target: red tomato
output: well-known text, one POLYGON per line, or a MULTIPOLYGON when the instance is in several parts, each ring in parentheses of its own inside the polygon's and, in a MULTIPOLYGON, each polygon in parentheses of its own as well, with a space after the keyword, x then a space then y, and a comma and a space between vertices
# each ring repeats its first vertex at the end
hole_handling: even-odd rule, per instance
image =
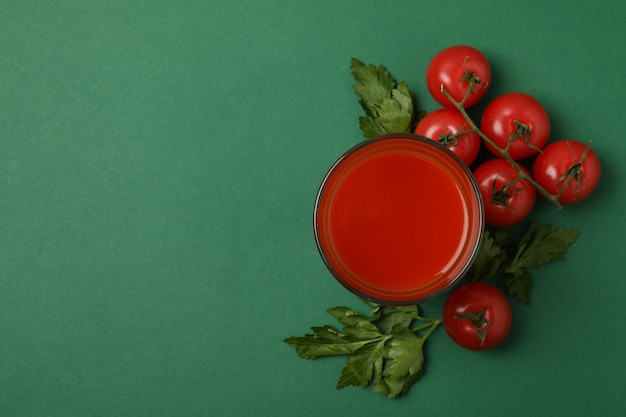
POLYGON ((491 285, 482 283, 470 283, 460 287, 450 294, 443 307, 443 321, 445 329, 454 342, 467 349, 476 350, 486 350, 497 346, 505 339, 509 332, 512 320, 512 313, 507 299, 498 289, 491 285))
MULTIPOLYGON (((488 104, 483 113, 480 128, 484 134, 488 137, 500 148, 504 149, 510 146, 508 150, 510 156, 517 160, 527 158, 537 153, 547 142, 550 132, 550 121, 546 111, 540 102, 530 95, 523 93, 509 93, 498 97, 488 104)), ((497 156, 502 156, 491 146, 485 142, 487 148, 497 156)))
POLYGON ((480 100, 487 90, 491 79, 491 71, 489 63, 485 56, 474 47, 460 45, 447 48, 438 53, 431 61, 427 67, 426 80, 429 91, 435 100, 445 107, 454 108, 453 104, 441 91, 442 86, 458 103, 462 100, 470 86, 470 80, 474 79, 475 83, 463 106, 465 109, 474 105, 480 100))
POLYGON ((428 114, 420 120, 415 129, 414 133, 421 136, 437 141, 446 146, 453 152, 462 159, 465 164, 469 166, 473 163, 479 152, 481 144, 480 136, 474 132, 457 135, 457 133, 461 133, 470 129, 469 125, 462 114, 455 109, 438 109, 428 114))
MULTIPOLYGON (((483 198, 485 207, 485 221, 489 226, 504 227, 518 223, 530 213, 536 201, 536 188, 525 179, 521 179, 519 174, 506 159, 492 159, 483 163, 473 172, 483 198)), ((525 168, 521 167, 524 173, 530 176, 530 174, 525 168)))
POLYGON ((598 156, 588 145, 572 140, 558 140, 545 147, 535 160, 533 167, 533 179, 553 196, 560 193, 559 202, 564 205, 576 203, 586 198, 597 187, 601 174, 601 166, 598 156))

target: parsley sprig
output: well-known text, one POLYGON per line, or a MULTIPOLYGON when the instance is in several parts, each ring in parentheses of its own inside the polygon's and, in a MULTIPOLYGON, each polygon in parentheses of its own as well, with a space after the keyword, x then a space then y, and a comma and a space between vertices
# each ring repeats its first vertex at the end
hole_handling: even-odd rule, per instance
POLYGON ((402 133, 409 132, 412 126, 414 111, 413 98, 406 82, 402 81, 398 83, 393 79, 385 67, 381 65, 375 66, 371 64, 367 65, 355 58, 351 59, 351 72, 356 82, 353 86, 354 91, 360 98, 359 102, 366 115, 359 117, 360 127, 365 137, 369 138, 388 133, 402 133))
POLYGON ((538 267, 548 262, 562 258, 572 244, 576 241, 580 234, 579 230, 571 228, 554 228, 550 225, 543 225, 538 227, 536 223, 531 223, 519 243, 515 242, 508 228, 497 228, 492 234, 489 230, 485 231, 480 249, 472 266, 473 281, 487 282, 499 277, 501 284, 509 295, 525 304, 530 304, 533 284, 533 276, 528 268, 538 267))
POLYGON ((418 381, 423 374, 424 355, 423 350, 424 342, 436 327, 441 323, 441 319, 433 319, 420 316, 418 306, 384 306, 369 302, 365 302, 373 309, 368 317, 347 307, 337 307, 327 310, 343 327, 341 332, 331 325, 310 328, 313 332, 300 337, 290 337, 284 340, 288 344, 295 349, 299 356, 306 359, 314 359, 326 356, 346 355, 346 362, 335 388, 340 389, 350 386, 365 387, 369 385, 373 386, 374 391, 386 395, 391 398, 406 394, 414 383, 418 381))

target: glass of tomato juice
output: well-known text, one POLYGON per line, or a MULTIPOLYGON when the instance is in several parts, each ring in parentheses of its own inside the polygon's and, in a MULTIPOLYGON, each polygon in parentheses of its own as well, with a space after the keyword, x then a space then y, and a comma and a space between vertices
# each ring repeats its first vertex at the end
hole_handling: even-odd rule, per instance
POLYGON ((442 293, 454 286, 467 272, 477 252, 484 231, 484 208, 480 192, 469 168, 449 149, 433 140, 410 134, 389 134, 363 141, 346 152, 331 166, 320 187, 314 208, 314 232, 318 249, 331 274, 345 287, 360 297, 377 303, 389 305, 406 305, 418 303, 442 293))

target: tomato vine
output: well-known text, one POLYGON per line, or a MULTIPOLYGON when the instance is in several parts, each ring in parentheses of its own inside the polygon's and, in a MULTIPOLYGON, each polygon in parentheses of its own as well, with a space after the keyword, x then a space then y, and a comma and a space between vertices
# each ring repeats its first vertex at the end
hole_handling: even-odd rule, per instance
MULTIPOLYGON (((513 168, 517 171, 521 179, 525 180, 529 183, 544 197, 558 209, 562 209, 562 205, 559 201, 560 194, 567 188, 563 187, 561 191, 557 194, 551 194, 522 169, 521 165, 509 155, 508 148, 502 148, 495 143, 491 138, 484 134, 469 115, 463 106, 465 101, 471 92, 474 81, 470 79, 468 90, 466 94, 461 101, 456 101, 448 92, 442 84, 441 91, 453 104, 466 120, 470 127, 469 131, 476 133, 505 159, 510 163, 513 168)), ((511 140, 509 144, 513 142, 511 140)))

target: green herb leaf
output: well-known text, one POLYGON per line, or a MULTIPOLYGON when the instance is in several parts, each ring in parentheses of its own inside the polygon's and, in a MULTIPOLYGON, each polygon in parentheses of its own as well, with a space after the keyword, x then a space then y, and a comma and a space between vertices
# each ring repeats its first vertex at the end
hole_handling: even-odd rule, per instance
POLYGON ((359 126, 363 133, 366 138, 370 138, 382 135, 388 132, 385 129, 381 124, 370 118, 361 116, 363 117, 359 117, 359 126))
POLYGON ((423 373, 423 361, 424 363, 423 349, 424 339, 415 335, 411 330, 404 328, 400 328, 396 333, 390 343, 387 355, 389 359, 385 363, 383 371, 383 377, 381 381, 374 386, 375 391, 385 394, 392 398, 402 394, 406 394, 412 385, 422 377, 423 373))
POLYGON ((514 240, 511 234, 509 229, 505 227, 500 227, 495 229, 493 233, 493 237, 495 244, 499 246, 504 249, 508 253, 515 252, 517 248, 517 245, 514 240))
POLYGON ((560 228, 553 229, 551 225, 545 225, 536 230, 536 224, 533 223, 530 227, 518 246, 518 251, 509 268, 514 270, 518 268, 537 267, 553 260, 560 259, 568 250, 571 245, 576 241, 580 234, 578 230, 574 229, 560 228))
POLYGON ((336 388, 340 389, 351 385, 355 386, 364 387, 368 385, 374 377, 378 380, 381 378, 385 351, 384 342, 373 345, 364 346, 360 348, 351 355, 347 357, 345 366, 342 371, 338 382, 336 388))
POLYGON ((551 261, 562 258, 572 244, 576 241, 580 234, 579 230, 564 228, 554 228, 550 225, 545 225, 537 228, 536 224, 532 223, 519 243, 514 257, 502 271, 508 276, 501 282, 508 294, 525 304, 529 304, 531 300, 531 292, 533 284, 533 277, 525 268, 537 267, 551 261))
POLYGON ((418 306, 383 306, 366 301, 367 306, 372 307, 371 316, 366 316, 346 307, 336 307, 327 310, 334 317, 344 326, 342 332, 329 325, 318 327, 312 327, 313 333, 298 337, 286 338, 285 342, 295 349, 299 356, 310 359, 334 355, 346 355, 346 362, 338 380, 337 389, 352 386, 364 387, 369 385, 373 386, 375 391, 393 397, 406 394, 414 383, 419 380, 423 373, 423 344, 433 330, 441 323, 440 319, 420 318, 418 306), (414 321, 424 322, 414 329, 410 328, 414 321))
POLYGON ((412 126, 414 111, 413 98, 407 84, 403 81, 396 86, 396 82, 382 64, 377 67, 371 64, 367 65, 355 58, 351 59, 351 72, 356 82, 353 86, 354 91, 360 98, 359 102, 366 115, 359 118, 359 124, 364 136, 368 138, 387 133, 398 133, 409 132, 412 126))
POLYGON ((288 344, 295 349, 299 356, 306 359, 313 359, 324 356, 343 355, 350 354, 369 342, 349 337, 345 334, 338 332, 330 326, 324 326, 322 327, 311 327, 315 334, 306 334, 301 337, 291 337, 283 340, 288 344))
POLYGON ((409 328, 413 320, 417 320, 420 319, 418 306, 414 305, 409 306, 382 306, 380 309, 380 317, 375 322, 376 326, 385 334, 390 334, 395 327, 399 326, 405 328, 409 328))
POLYGON ((518 274, 515 274, 507 278, 503 279, 502 283, 508 294, 525 304, 530 304, 531 300, 531 294, 533 283, 533 278, 530 272, 520 269, 518 274))
POLYGON ((344 325, 344 332, 349 336, 354 338, 363 340, 366 339, 373 339, 382 336, 382 334, 378 327, 370 322, 370 320, 364 316, 346 307, 338 307, 327 310, 330 314, 337 318, 340 323, 344 325))
POLYGON ((470 270, 473 276, 473 280, 485 282, 498 277, 502 278, 501 283, 508 294, 525 304, 530 304, 533 282, 533 277, 527 269, 540 266, 548 262, 562 258, 572 244, 576 241, 580 234, 579 230, 567 228, 553 228, 550 224, 538 227, 535 223, 531 223, 517 244, 507 228, 496 228, 493 233, 486 230, 476 258, 470 270))
POLYGON ((501 266, 507 257, 506 251, 496 243, 494 238, 487 229, 484 233, 480 247, 470 271, 473 275, 473 279, 476 283, 477 281, 486 282, 498 275, 501 266))

